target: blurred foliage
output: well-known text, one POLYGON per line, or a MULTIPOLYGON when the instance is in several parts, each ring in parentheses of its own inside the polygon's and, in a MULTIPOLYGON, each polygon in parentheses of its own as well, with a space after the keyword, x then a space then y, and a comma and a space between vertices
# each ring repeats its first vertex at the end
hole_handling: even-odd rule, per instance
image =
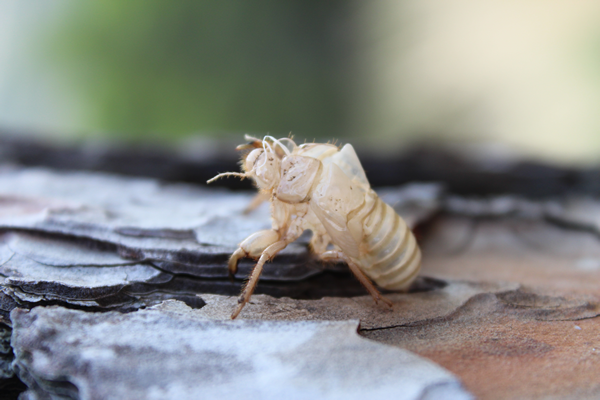
POLYGON ((344 130, 348 86, 352 79, 347 60, 353 38, 344 31, 345 1, 260 1, 130 0, 119 1, 70 2, 70 8, 57 33, 50 38, 50 50, 57 65, 66 72, 89 120, 88 126, 129 139, 145 139, 150 135, 156 138, 177 138, 191 133, 250 132, 284 135, 291 131, 302 136, 339 136, 344 130))

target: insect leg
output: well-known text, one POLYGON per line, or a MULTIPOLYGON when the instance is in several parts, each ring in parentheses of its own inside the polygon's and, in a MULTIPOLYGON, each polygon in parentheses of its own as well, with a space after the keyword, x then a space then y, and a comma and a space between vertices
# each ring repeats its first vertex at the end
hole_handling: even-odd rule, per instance
POLYGON ((330 236, 324 231, 315 231, 309 243, 309 247, 311 251, 318 255, 323 254, 326 250, 331 241, 330 236))
POLYGON ((265 249, 260 257, 258 262, 252 271, 249 279, 238 299, 238 305, 232 314, 230 319, 235 319, 249 300, 257 284, 265 262, 271 259, 288 245, 288 241, 284 240, 281 240, 272 244, 265 249))
POLYGON ((377 304, 380 300, 390 307, 394 304, 388 299, 380 294, 377 289, 356 263, 355 263, 341 251, 326 251, 326 252, 319 254, 319 258, 324 261, 334 262, 337 261, 343 261, 347 263, 350 269, 363 286, 364 286, 377 304))
POLYGON ((266 248, 280 240, 280 236, 275 230, 263 230, 254 233, 241 242, 239 247, 230 257, 228 265, 229 275, 231 279, 237 272, 239 260, 246 257, 258 258, 262 255, 266 248))

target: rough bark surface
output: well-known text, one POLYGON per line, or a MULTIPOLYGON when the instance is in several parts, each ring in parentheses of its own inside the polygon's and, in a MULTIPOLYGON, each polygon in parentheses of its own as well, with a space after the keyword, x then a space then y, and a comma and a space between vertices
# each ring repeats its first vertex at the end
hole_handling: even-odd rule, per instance
POLYGON ((26 384, 32 388, 28 399, 46 393, 65 398, 105 399, 109 398, 164 399, 233 399, 246 398, 279 399, 285 398, 358 399, 374 396, 381 398, 421 399, 440 391, 455 399, 471 399, 455 377, 435 364, 404 350, 391 348, 359 337, 356 333, 357 321, 332 322, 328 321, 214 321, 197 318, 194 313, 173 312, 166 308, 148 309, 126 314, 111 312, 100 314, 54 307, 39 307, 31 311, 15 310, 10 314, 14 324, 13 344, 16 354, 15 366, 26 384))
POLYGON ((388 293, 394 308, 376 305, 342 265, 320 265, 306 251, 307 236, 302 238, 267 265, 256 294, 240 316, 244 321, 228 321, 242 282, 253 262, 242 263, 238 282, 227 281, 226 259, 240 240, 270 224, 266 206, 246 216, 242 212, 252 195, 92 173, 58 173, 42 169, 3 168, 0 173, 0 378, 10 379, 14 371, 29 387, 23 398, 55 398, 158 397, 197 398, 199 383, 226 396, 240 398, 242 387, 260 396, 283 397, 287 381, 297 379, 307 391, 297 393, 322 397, 380 393, 397 398, 476 398, 600 398, 600 293, 600 202, 586 197, 532 201, 513 196, 471 199, 446 194, 437 184, 416 185, 379 191, 414 228, 423 248, 423 271, 409 293, 388 293), (355 337, 356 321, 360 321, 359 334, 371 341, 355 337), (347 366, 362 371, 357 380, 347 366), (207 357, 213 341, 219 350, 207 357), (410 388, 398 394, 399 383, 410 388), (254 343, 269 343, 264 349, 254 343), (123 379, 115 386, 115 375, 123 379))

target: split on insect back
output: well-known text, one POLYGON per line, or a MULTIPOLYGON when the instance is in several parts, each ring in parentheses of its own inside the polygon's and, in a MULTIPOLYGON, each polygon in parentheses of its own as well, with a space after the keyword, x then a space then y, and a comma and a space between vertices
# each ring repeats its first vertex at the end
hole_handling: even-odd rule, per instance
POLYGON ((230 176, 253 179, 260 192, 249 208, 255 208, 263 199, 271 202, 272 229, 255 232, 245 239, 230 257, 228 266, 230 277, 235 275, 240 259, 248 257, 258 260, 238 300, 238 304, 231 317, 236 318, 250 298, 257 284, 264 265, 288 245, 293 242, 307 229, 313 232, 309 247, 320 260, 330 262, 345 262, 356 277, 365 287, 376 302, 381 301, 391 307, 392 302, 380 294, 372 281, 382 288, 390 290, 406 290, 420 271, 421 253, 413 234, 406 224, 390 206, 383 202, 371 188, 353 147, 348 143, 340 149, 332 144, 306 143, 299 146, 290 138, 276 139, 267 135, 261 140, 247 135, 248 144, 238 146, 238 150, 248 150, 242 159, 242 173, 232 172, 219 174, 207 182, 210 183, 220 178, 230 176))

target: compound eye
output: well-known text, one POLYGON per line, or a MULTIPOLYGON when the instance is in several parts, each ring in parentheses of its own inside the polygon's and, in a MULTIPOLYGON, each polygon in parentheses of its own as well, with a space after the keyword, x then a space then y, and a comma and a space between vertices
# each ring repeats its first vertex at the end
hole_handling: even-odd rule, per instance
POLYGON ((246 158, 244 166, 246 171, 250 171, 253 170, 258 159, 262 154, 265 151, 262 149, 255 149, 251 152, 250 152, 246 158))
POLYGON ((262 152, 258 157, 254 165, 254 169, 252 173, 259 187, 263 189, 269 189, 275 186, 279 179, 279 171, 280 171, 278 158, 273 154, 269 152, 262 152))

